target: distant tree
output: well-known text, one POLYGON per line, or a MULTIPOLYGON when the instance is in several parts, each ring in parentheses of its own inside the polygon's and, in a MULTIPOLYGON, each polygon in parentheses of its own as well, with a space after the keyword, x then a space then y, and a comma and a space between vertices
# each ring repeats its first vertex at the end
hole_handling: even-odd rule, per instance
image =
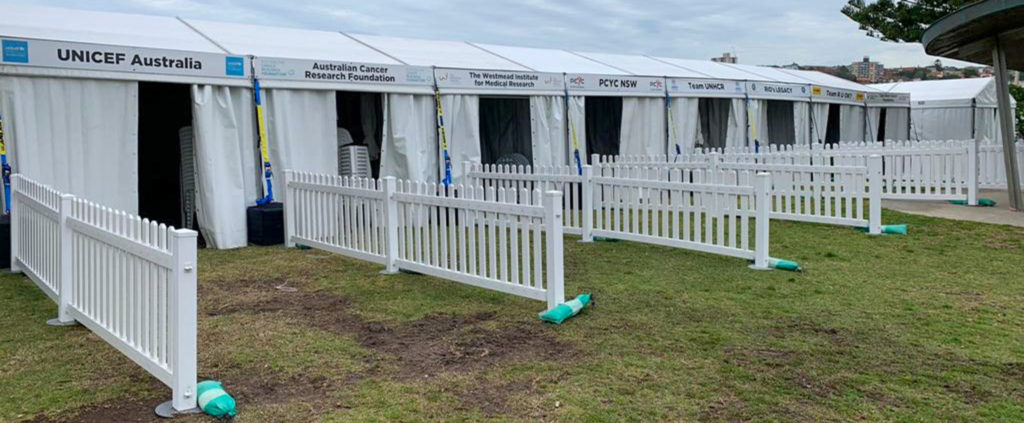
POLYGON ((859 24, 861 29, 866 31, 868 36, 878 38, 884 41, 905 42, 920 42, 924 31, 933 23, 942 17, 962 7, 981 0, 879 0, 875 1, 855 0, 848 0, 847 4, 842 9, 842 13, 859 24))
POLYGON ((857 77, 853 74, 849 68, 845 66, 839 66, 837 69, 836 76, 845 79, 852 81, 856 81, 857 77))
POLYGON ((1024 137, 1024 87, 1016 85, 1010 85, 1010 93, 1017 103, 1016 109, 1017 127, 1018 136, 1024 137))
POLYGON ((968 67, 963 69, 963 76, 966 78, 973 78, 978 76, 979 72, 977 68, 972 67, 968 67))

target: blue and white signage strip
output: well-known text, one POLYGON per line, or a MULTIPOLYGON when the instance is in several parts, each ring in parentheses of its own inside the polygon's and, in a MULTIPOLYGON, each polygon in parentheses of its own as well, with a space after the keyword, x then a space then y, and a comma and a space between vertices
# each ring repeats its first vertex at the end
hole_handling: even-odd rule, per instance
POLYGON ((584 74, 566 74, 565 81, 567 90, 572 95, 614 96, 629 97, 664 97, 666 93, 666 82, 664 77, 653 77, 610 75, 584 74))
POLYGON ((867 93, 867 105, 870 106, 887 107, 910 107, 911 102, 909 93, 894 93, 884 92, 882 93, 867 93))
POLYGON ((812 102, 831 103, 838 103, 851 105, 864 106, 866 99, 866 94, 863 92, 820 86, 812 86, 811 90, 812 94, 812 102))
POLYGON ((497 95, 508 94, 564 96, 565 91, 563 75, 556 73, 460 69, 446 68, 436 68, 433 73, 439 91, 443 94, 492 94, 497 95))
POLYGON ((704 79, 690 79, 668 78, 668 95, 674 97, 692 97, 715 98, 743 98, 746 94, 746 87, 744 81, 730 80, 704 79))
POLYGON ((811 94, 811 85, 756 81, 747 81, 746 86, 749 97, 753 99, 764 99, 801 101, 809 101, 811 94))
POLYGON ((357 91, 388 92, 420 94, 431 94, 433 90, 433 75, 430 67, 349 62, 256 57, 254 61, 255 74, 264 88, 329 89, 339 89, 357 91))
POLYGON ((133 47, 28 39, 0 38, 0 64, 12 67, 12 73, 41 74, 53 74, 46 69, 60 71, 73 70, 104 73, 104 78, 111 79, 186 81, 194 80, 201 81, 219 80, 247 84, 250 76, 250 61, 247 57, 214 53, 142 48, 133 47), (155 79, 152 74, 171 77, 155 79))

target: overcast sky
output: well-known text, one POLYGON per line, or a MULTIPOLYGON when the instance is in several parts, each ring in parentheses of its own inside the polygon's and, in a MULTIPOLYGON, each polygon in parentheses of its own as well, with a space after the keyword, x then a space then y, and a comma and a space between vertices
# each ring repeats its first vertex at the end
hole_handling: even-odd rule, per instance
POLYGON ((587 51, 646 54, 694 59, 707 59, 727 51, 736 53, 744 64, 782 65, 795 62, 804 65, 848 64, 867 55, 889 67, 928 64, 935 60, 924 54, 922 45, 887 43, 868 37, 839 11, 846 0, 449 0, 364 0, 360 1, 300 0, 38 0, 31 3, 74 8, 151 14, 370 34, 454 40, 587 51))

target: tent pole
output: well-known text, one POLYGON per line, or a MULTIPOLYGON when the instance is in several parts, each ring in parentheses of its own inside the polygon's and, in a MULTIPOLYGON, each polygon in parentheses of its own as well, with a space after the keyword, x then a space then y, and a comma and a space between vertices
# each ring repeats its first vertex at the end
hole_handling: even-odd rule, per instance
POLYGON ((1008 73, 1006 63, 1006 54, 999 37, 994 38, 993 57, 993 62, 997 84, 998 109, 1002 133, 1002 140, 1010 206, 1014 211, 1024 211, 1024 202, 1022 202, 1019 174, 1014 142, 1013 113, 1010 107, 1008 80, 1008 73))

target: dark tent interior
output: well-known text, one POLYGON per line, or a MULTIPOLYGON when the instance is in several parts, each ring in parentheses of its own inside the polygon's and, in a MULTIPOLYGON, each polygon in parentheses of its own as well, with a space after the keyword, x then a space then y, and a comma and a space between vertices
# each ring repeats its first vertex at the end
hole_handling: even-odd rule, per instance
MULTIPOLYGON (((588 155, 592 154, 607 155, 619 155, 619 150, 622 116, 622 97, 606 97, 600 96, 598 97, 586 97, 585 102, 586 141, 588 155)), ((591 162, 587 157, 587 163, 591 162)))
POLYGON ((768 129, 767 140, 770 145, 791 145, 795 143, 794 106, 792 102, 775 100, 769 100, 767 103, 767 125, 768 129))
POLYGON ((701 136, 704 142, 703 147, 708 148, 722 148, 726 146, 731 99, 705 98, 700 98, 698 104, 698 112, 700 120, 700 126, 701 136))
MULTIPOLYGON (((194 213, 194 205, 190 207, 183 203, 182 168, 182 145, 179 134, 180 129, 192 126, 190 85, 146 82, 139 82, 138 153, 139 216, 178 227, 183 227, 184 213, 194 213)), ((194 180, 194 172, 187 179, 194 180)), ((191 155, 191 147, 185 153, 191 155)))
MULTIPOLYGON (((337 127, 347 130, 352 140, 352 144, 359 145, 367 145, 370 157, 373 178, 379 177, 380 161, 380 154, 383 136, 383 103, 382 94, 376 93, 369 93, 336 91, 337 127), (371 132, 375 142, 367 143, 367 132, 371 132)), ((344 145, 346 141, 339 136, 339 146, 344 145)))
POLYGON ((479 106, 479 113, 481 160, 485 164, 529 165, 533 164, 531 121, 529 99, 516 97, 485 97, 480 99, 479 106))
POLYGON ((827 129, 825 136, 825 144, 833 144, 839 142, 841 136, 840 127, 841 120, 840 113, 840 106, 835 104, 830 104, 828 116, 827 129))

